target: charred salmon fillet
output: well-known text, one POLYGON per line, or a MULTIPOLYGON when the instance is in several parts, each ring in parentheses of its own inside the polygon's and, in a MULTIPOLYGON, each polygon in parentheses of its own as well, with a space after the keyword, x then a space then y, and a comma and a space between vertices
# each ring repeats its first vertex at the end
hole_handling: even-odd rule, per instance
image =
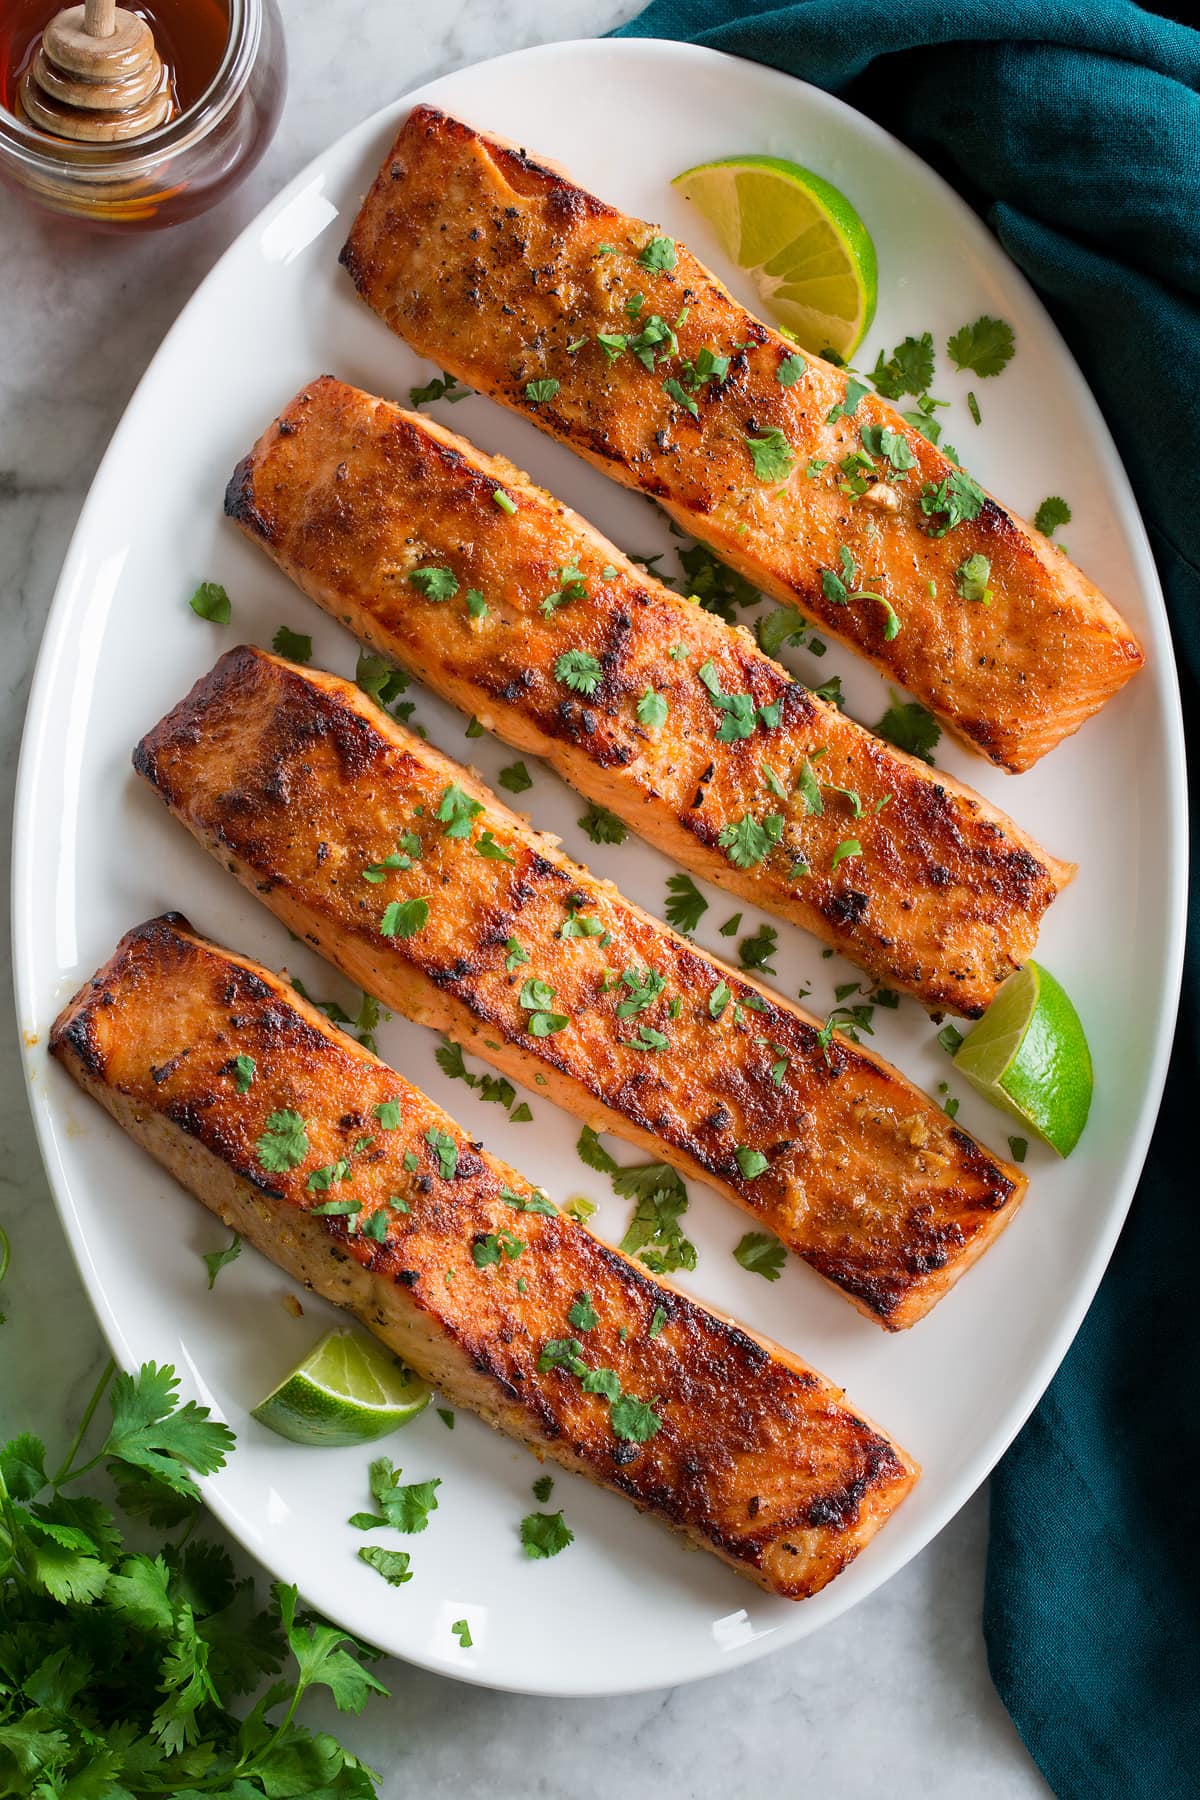
POLYGON ((296 1279, 349 1312, 448 1397, 555 1462, 623 1494, 773 1593, 798 1600, 819 1590, 852 1560, 913 1486, 917 1466, 822 1377, 784 1349, 714 1316, 589 1233, 509 1167, 489 1156, 428 1098, 329 1023, 270 972, 196 937, 181 917, 171 914, 134 929, 54 1023, 50 1049, 75 1080, 197 1198, 296 1279), (597 1323, 573 1328, 569 1313, 585 1295, 597 1323))
POLYGON ((403 125, 352 228, 341 258, 362 297, 389 327, 456 377, 526 416, 617 480, 655 498, 673 518, 764 591, 798 608, 913 692, 969 744, 1008 770, 1024 770, 1100 708, 1141 665, 1143 654, 1124 620, 1097 589, 1035 530, 1001 506, 882 399, 747 313, 688 250, 575 186, 562 174, 428 106, 417 106, 403 125))
POLYGON ((607 807, 667 854, 740 897, 809 929, 885 982, 913 993, 929 1008, 977 1016, 1033 948, 1043 912, 1075 871, 1042 850, 1005 815, 951 778, 890 747, 794 680, 747 636, 646 575, 583 521, 500 459, 488 457, 428 420, 325 377, 300 393, 239 466, 227 489, 226 510, 310 596, 355 633, 518 748, 540 755, 590 800, 607 807))
POLYGON ((461 767, 391 720, 350 684, 246 647, 230 652, 136 748, 134 764, 179 819, 291 929, 387 1006, 443 1031, 508 1075, 540 1090, 596 1128, 611 1131, 713 1186, 771 1231, 872 1318, 893 1329, 918 1320, 1001 1231, 1023 1197, 1025 1178, 994 1158, 883 1059, 821 1029, 820 1022, 697 949, 555 849, 461 767))

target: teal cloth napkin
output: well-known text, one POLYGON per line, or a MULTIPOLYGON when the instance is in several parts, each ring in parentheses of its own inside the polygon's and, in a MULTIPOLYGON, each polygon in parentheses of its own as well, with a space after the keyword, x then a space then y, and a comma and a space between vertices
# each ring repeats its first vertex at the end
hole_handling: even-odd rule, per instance
MULTIPOLYGON (((806 0, 757 7, 728 0, 658 0, 617 35, 686 39, 776 66, 841 95, 895 132, 953 182, 977 208, 1049 306, 1101 404, 1135 486, 1166 594, 1181 677, 1195 791, 1200 703, 1200 32, 1117 0, 806 0)), ((984 1627, 993 1679, 1026 1744, 1061 1800, 1196 1800, 1200 1793, 1200 1313, 1191 1283, 1200 1266, 1200 1157, 1194 1144, 1200 1064, 1200 887, 1194 818, 1190 929, 1181 1018, 1163 1110, 1130 1219, 1095 1303, 1044 1400, 993 1477, 984 1627)), ((1128 791, 1101 803, 1130 808, 1154 769, 1130 769, 1128 791)))

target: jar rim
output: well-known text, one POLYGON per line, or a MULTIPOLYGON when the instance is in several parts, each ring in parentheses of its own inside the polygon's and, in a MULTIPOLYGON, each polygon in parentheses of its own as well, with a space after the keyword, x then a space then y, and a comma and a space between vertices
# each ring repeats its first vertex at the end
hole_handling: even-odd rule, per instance
POLYGON ((226 115, 237 100, 255 65, 263 24, 263 0, 229 0, 229 32, 220 64, 202 94, 185 110, 159 128, 127 144, 115 143, 94 144, 53 138, 31 126, 9 110, 0 106, 0 152, 14 155, 31 169, 62 174, 64 162, 69 163, 74 177, 110 181, 115 177, 132 178, 152 171, 166 156, 173 156, 202 140, 226 115))

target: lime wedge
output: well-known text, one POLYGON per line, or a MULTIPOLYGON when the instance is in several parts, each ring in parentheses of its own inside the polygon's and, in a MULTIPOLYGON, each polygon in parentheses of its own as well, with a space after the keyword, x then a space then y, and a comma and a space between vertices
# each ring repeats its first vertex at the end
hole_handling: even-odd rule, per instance
POLYGON ((723 249, 754 282, 770 316, 791 331, 804 348, 818 354, 831 347, 843 361, 848 360, 870 326, 876 308, 877 268, 875 247, 860 217, 845 195, 822 177, 784 158, 748 155, 699 165, 677 176, 672 183, 710 222, 723 249))
POLYGON ((429 1386, 374 1341, 351 1332, 334 1330, 326 1334, 308 1355, 252 1412, 252 1416, 282 1437, 307 1445, 338 1446, 363 1444, 393 1432, 410 1421, 429 1403, 429 1386))
POLYGON ((1086 1125, 1093 1093, 1092 1059, 1082 1024, 1068 994, 1048 971, 1032 960, 1006 981, 978 1024, 968 1033, 954 1058, 954 1066, 989 1101, 1014 1115, 1062 1156, 1070 1155, 1086 1125))

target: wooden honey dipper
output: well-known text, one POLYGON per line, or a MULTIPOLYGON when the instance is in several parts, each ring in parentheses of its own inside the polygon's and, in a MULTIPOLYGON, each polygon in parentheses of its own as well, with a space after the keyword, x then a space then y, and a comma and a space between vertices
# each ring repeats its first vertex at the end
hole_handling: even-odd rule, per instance
POLYGON ((37 53, 22 79, 19 91, 20 106, 30 123, 43 131, 63 138, 95 142, 121 141, 141 136, 166 122, 175 110, 169 82, 149 25, 135 14, 116 5, 116 0, 85 0, 60 12, 46 27, 37 53))

